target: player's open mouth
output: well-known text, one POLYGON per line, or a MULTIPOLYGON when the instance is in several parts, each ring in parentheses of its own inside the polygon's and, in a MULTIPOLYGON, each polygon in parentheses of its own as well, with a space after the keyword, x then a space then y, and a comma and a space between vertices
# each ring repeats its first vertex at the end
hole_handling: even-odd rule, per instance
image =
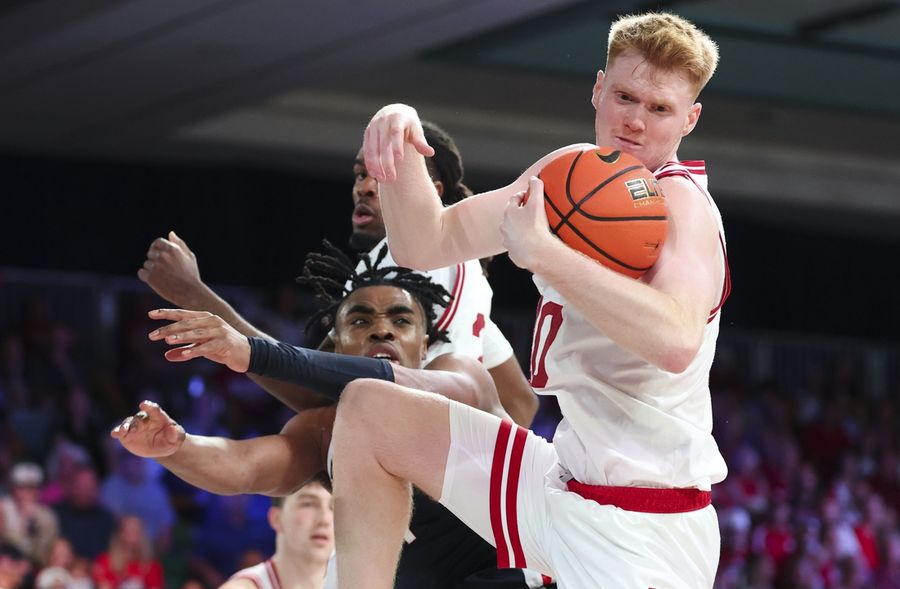
POLYGON ((371 358, 387 360, 393 364, 399 364, 399 359, 397 353, 388 346, 379 345, 367 352, 367 356, 371 357, 371 358))
POLYGON ((363 226, 372 222, 375 217, 373 209, 367 205, 361 204, 357 204, 353 211, 352 220, 352 224, 355 226, 363 226))

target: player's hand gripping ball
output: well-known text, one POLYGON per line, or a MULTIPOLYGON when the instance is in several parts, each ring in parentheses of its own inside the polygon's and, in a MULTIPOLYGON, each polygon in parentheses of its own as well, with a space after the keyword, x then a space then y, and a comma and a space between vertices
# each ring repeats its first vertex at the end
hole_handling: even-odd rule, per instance
POLYGON ((624 152, 605 147, 596 147, 562 155, 544 166, 539 175, 544 184, 545 207, 551 231, 570 247, 621 273, 634 278, 640 277, 654 265, 665 241, 667 228, 667 209, 665 199, 655 177, 638 159, 624 152))

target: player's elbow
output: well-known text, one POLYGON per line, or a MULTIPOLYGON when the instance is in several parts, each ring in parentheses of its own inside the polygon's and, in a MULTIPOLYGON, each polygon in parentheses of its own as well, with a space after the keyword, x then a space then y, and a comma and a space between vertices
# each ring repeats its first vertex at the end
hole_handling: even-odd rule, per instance
POLYGON ((441 264, 428 255, 424 248, 413 248, 413 251, 398 250, 397 252, 390 250, 395 262, 399 266, 420 271, 429 271, 441 267, 441 264))
POLYGON ((692 339, 686 339, 667 346, 658 364, 660 368, 668 372, 678 374, 683 373, 693 362, 699 352, 700 342, 692 339))

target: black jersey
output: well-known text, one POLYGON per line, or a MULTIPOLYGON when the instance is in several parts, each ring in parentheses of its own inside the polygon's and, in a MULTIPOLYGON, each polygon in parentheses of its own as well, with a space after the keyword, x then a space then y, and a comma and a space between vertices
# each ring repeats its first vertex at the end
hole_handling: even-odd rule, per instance
POLYGON ((413 501, 413 512, 410 524, 410 531, 415 539, 404 544, 399 563, 395 585, 395 589, 523 589, 528 588, 523 572, 518 569, 497 569, 496 549, 464 524, 446 508, 414 488, 413 501))

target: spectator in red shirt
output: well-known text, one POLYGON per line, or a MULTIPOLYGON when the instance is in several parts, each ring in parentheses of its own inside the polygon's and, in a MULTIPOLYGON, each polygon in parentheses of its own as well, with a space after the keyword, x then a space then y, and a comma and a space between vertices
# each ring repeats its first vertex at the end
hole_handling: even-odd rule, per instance
POLYGON ((120 519, 118 527, 111 540, 109 550, 98 556, 94 562, 93 577, 98 589, 163 589, 164 583, 162 566, 153 556, 150 541, 144 530, 141 520, 134 515, 125 515, 120 519))

